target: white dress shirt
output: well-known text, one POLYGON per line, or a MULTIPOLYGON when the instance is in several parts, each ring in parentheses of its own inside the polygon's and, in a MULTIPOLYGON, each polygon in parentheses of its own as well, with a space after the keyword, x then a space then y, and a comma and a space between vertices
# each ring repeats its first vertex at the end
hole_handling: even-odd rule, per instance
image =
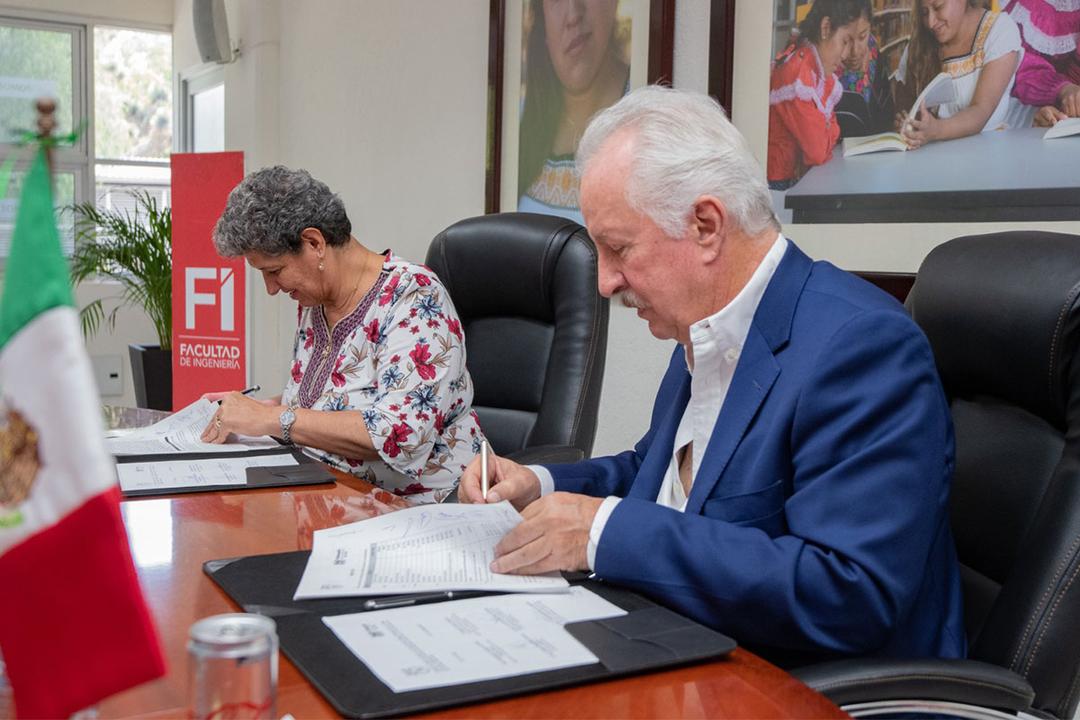
MULTIPOLYGON (((656 503, 681 511, 685 509, 688 492, 684 488, 679 475, 679 455, 683 447, 692 442, 691 485, 698 472, 718 417, 731 384, 740 355, 757 307, 789 243, 779 235, 748 282, 732 301, 718 312, 691 325, 689 329, 692 351, 687 353, 687 363, 691 378, 691 394, 676 432, 672 455, 657 497, 656 503)), ((590 569, 594 568, 597 547, 607 521, 621 498, 609 495, 601 504, 592 522, 587 550, 587 561, 590 569)), ((554 491, 554 481, 549 471, 541 466, 528 466, 539 477, 542 496, 554 491)))

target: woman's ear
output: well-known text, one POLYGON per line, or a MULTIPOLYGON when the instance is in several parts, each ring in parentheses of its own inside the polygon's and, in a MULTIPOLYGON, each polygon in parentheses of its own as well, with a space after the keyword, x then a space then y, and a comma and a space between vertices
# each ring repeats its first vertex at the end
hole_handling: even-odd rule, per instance
POLYGON ((302 245, 306 245, 320 257, 325 253, 327 244, 323 235, 319 229, 312 227, 308 227, 301 231, 300 237, 302 245))
POLYGON ((832 33, 831 20, 828 16, 822 18, 820 26, 820 37, 822 41, 828 40, 832 33))

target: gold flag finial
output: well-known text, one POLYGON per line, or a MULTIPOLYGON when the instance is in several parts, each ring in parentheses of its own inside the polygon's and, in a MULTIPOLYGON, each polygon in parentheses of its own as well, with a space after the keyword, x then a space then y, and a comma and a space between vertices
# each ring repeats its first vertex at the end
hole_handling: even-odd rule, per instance
POLYGON ((37 123, 39 134, 42 138, 47 138, 51 136, 56 127, 56 121, 55 117, 56 103, 54 99, 50 98, 40 98, 35 101, 35 106, 38 112, 38 118, 37 123))

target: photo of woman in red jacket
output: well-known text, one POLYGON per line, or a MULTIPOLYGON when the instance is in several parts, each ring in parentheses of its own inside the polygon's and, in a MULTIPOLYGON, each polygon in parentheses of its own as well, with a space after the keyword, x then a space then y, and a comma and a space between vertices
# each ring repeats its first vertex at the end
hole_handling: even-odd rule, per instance
POLYGON ((815 0, 789 45, 777 56, 772 69, 769 100, 769 128, 767 172, 770 189, 786 190, 797 182, 809 167, 827 162, 831 157, 840 133, 835 107, 844 93, 836 75, 843 61, 853 53, 857 22, 871 18, 869 0, 815 0))

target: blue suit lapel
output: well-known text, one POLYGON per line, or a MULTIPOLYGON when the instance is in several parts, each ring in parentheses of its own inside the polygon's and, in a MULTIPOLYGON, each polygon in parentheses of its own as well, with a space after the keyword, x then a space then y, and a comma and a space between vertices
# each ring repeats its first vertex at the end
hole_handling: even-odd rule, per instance
POLYGON ((683 365, 681 379, 670 398, 666 399, 668 403, 668 410, 658 425, 648 452, 641 465, 627 496, 655 501, 671 460, 675 435, 690 396, 690 376, 683 365))
POLYGON ((812 268, 812 261, 793 244, 790 243, 757 308, 731 384, 696 476, 685 511, 691 514, 699 514, 706 498, 710 496, 750 424, 781 371, 774 354, 789 341, 794 312, 803 288, 812 268))
POLYGON ((780 371, 772 352, 760 334, 752 326, 743 349, 730 389, 722 407, 701 464, 698 470, 685 511, 689 514, 698 514, 705 500, 711 493, 759 407, 767 396, 780 371))

